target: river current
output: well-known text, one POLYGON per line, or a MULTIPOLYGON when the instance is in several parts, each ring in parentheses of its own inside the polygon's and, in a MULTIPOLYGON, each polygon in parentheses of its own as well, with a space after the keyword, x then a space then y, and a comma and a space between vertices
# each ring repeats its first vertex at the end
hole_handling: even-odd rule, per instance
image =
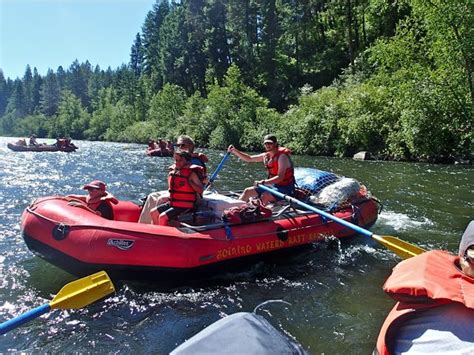
MULTIPOLYGON (((241 311, 251 312, 258 304, 268 300, 283 300, 291 304, 271 303, 263 306, 259 312, 277 328, 298 341, 311 354, 368 354, 373 350, 380 326, 394 302, 382 292, 382 285, 399 259, 389 251, 367 237, 359 236, 343 242, 337 246, 321 243, 286 259, 249 265, 247 269, 228 272, 212 282, 164 290, 151 282, 123 282, 116 284, 116 294, 86 308, 78 310, 54 311, 0 337, 0 352, 154 353, 165 354, 210 324, 226 315, 241 311)), ((117 198, 135 201, 153 191, 165 189, 167 169, 173 159, 145 156, 145 145, 78 141, 79 150, 74 153, 39 153, 10 151, 5 145, 15 138, 0 138, 0 321, 4 321, 51 300, 62 286, 76 278, 44 261, 28 250, 21 236, 19 225, 21 213, 35 197, 84 193, 80 186, 93 179, 102 179, 117 198)), ((383 210, 371 231, 383 235, 393 235, 427 249, 446 249, 456 253, 461 235, 470 220, 474 218, 473 167, 465 166, 370 161, 302 156, 294 156, 295 166, 315 167, 359 180, 383 203, 383 210)), ((246 164, 232 156, 214 184, 220 191, 241 189, 264 177, 264 168, 259 164, 246 164)), ((203 150, 210 157, 209 170, 213 171, 223 157, 224 152, 203 150)))

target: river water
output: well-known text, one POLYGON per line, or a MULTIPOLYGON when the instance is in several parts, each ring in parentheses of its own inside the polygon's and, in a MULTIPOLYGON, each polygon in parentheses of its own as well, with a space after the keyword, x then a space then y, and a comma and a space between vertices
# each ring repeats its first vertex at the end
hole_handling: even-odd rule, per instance
MULTIPOLYGON (((251 311, 261 302, 277 299, 286 301, 291 304, 273 303, 264 306, 260 311, 274 326, 297 340, 311 354, 369 354, 373 349, 380 325, 394 303, 380 288, 399 258, 367 237, 359 236, 344 242, 337 248, 322 243, 284 260, 250 265, 247 270, 220 275, 219 281, 165 290, 150 282, 124 282, 116 285, 117 291, 115 295, 81 310, 52 312, 0 337, 0 352, 43 352, 144 353, 165 354, 206 326, 226 315, 241 311, 251 311)), ((21 213, 34 197, 83 193, 81 186, 93 178, 107 181, 109 191, 119 198, 136 201, 150 192, 165 189, 167 168, 172 158, 146 157, 144 145, 76 141, 80 149, 74 153, 40 153, 12 152, 5 146, 13 138, 0 138, 0 322, 51 300, 61 287, 76 278, 31 254, 23 242, 19 227, 21 213)), ((359 162, 348 159, 294 156, 295 166, 315 167, 358 179, 383 203, 384 209, 372 230, 378 234, 393 235, 428 249, 441 248, 456 252, 461 235, 470 220, 474 218, 473 167, 389 162, 359 162)), ((220 191, 240 189, 263 177, 263 168, 258 164, 245 164, 232 156, 214 184, 220 191)), ((210 156, 209 170, 213 171, 223 156, 223 152, 203 150, 210 156)))

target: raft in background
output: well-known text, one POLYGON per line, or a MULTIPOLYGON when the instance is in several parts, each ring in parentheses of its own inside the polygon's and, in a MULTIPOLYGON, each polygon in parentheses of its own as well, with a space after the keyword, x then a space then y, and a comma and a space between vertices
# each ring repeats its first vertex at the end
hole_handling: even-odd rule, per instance
POLYGON ((173 151, 168 151, 170 150, 163 151, 162 149, 158 148, 156 149, 148 149, 147 148, 146 153, 148 156, 167 157, 173 157, 174 153, 173 151))
POLYGON ((47 144, 39 145, 20 145, 13 143, 8 143, 7 146, 9 149, 18 152, 25 152, 29 151, 34 152, 55 152, 59 151, 64 152, 74 152, 74 151, 79 148, 75 146, 63 147, 65 148, 60 148, 54 145, 45 145, 47 144))
MULTIPOLYGON (((48 261, 76 275, 83 275, 104 269, 115 279, 138 279, 149 278, 163 280, 177 280, 209 274, 221 270, 230 271, 229 263, 244 262, 276 252, 292 249, 323 240, 329 236, 341 238, 356 235, 354 231, 313 212, 299 210, 284 202, 275 204, 272 217, 243 224, 228 224, 221 219, 223 210, 243 203, 231 195, 209 193, 204 196, 203 203, 198 212, 182 216, 177 226, 162 226, 137 223, 141 210, 134 202, 122 201, 113 206, 114 220, 104 219, 67 197, 56 196, 39 199, 26 208, 22 216, 21 229, 25 242, 31 250, 48 261)), ((337 217, 366 228, 374 224, 378 215, 378 202, 364 189, 360 189, 355 196, 330 212, 337 217)), ((316 181, 311 186, 322 186, 322 176, 329 173, 318 171, 316 181)))

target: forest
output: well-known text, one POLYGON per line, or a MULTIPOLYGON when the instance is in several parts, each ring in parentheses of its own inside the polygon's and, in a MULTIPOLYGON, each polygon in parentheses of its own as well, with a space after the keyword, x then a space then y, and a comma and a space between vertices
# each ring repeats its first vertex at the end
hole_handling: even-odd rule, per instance
POLYGON ((222 149, 231 144, 248 151, 262 150, 262 135, 271 132, 278 136, 281 143, 297 154, 345 157, 364 149, 379 159, 438 162, 472 161, 474 94, 473 68, 474 46, 474 3, 468 0, 185 0, 179 1, 155 0, 130 48, 130 61, 117 68, 92 67, 90 63, 74 61, 69 68, 50 69, 43 77, 34 67, 34 57, 21 78, 8 78, 0 68, 0 135, 9 136, 70 137, 78 139, 145 143, 150 138, 174 138, 186 132, 202 147, 222 149))

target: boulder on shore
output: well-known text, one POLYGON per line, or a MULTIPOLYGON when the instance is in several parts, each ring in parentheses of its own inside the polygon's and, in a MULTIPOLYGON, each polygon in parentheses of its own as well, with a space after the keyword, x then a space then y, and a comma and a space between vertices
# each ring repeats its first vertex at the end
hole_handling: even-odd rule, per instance
POLYGON ((356 153, 353 157, 354 160, 371 160, 372 158, 370 152, 366 151, 363 151, 356 153))

